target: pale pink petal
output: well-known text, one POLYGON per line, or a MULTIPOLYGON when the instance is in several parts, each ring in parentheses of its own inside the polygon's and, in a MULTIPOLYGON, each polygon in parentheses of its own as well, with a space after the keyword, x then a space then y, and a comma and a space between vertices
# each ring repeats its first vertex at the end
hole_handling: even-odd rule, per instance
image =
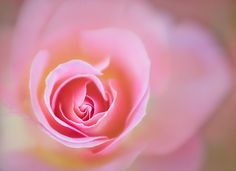
MULTIPOLYGON (((85 164, 78 156, 78 168, 72 165, 71 167, 69 162, 68 165, 68 169, 66 166, 60 167, 60 165, 56 165, 54 160, 54 163, 51 157, 51 161, 49 161, 48 158, 43 158, 42 156, 31 153, 26 151, 22 151, 8 154, 2 158, 2 162, 0 167, 5 171, 14 171, 18 170, 31 171, 33 167, 35 171, 77 171, 81 170, 86 171, 126 171, 135 160, 144 148, 131 148, 129 149, 124 149, 123 151, 119 151, 115 156, 110 156, 110 158, 105 156, 105 160, 108 160, 104 162, 102 156, 97 156, 97 160, 96 158, 91 160, 91 164, 88 160, 85 164), (96 164, 94 164, 93 165, 94 159, 96 164), (101 163, 98 161, 102 161, 101 163)), ((66 161, 61 161, 64 162, 66 161)))
POLYGON ((143 151, 143 147, 139 147, 135 145, 134 146, 126 149, 122 149, 122 152, 118 153, 120 154, 114 158, 110 161, 101 166, 99 166, 93 169, 88 169, 88 171, 112 171, 125 171, 129 170, 129 168, 134 162, 141 153, 143 151))
POLYGON ((58 28, 69 28, 78 27, 82 30, 102 28, 102 27, 106 27, 110 25, 114 25, 119 22, 122 18, 121 17, 123 13, 126 6, 127 1, 125 0, 115 1, 99 0, 95 2, 78 0, 76 1, 63 1, 58 8, 48 25, 48 28, 49 32, 50 32, 58 28))
MULTIPOLYGON (((194 24, 182 24, 184 25, 174 26, 170 30, 169 43, 167 44, 163 43, 163 46, 167 46, 169 50, 171 66, 170 80, 165 92, 161 93, 158 93, 158 87, 152 86, 152 95, 150 105, 150 121, 148 130, 155 130, 155 137, 152 138, 152 146, 155 146, 156 153, 165 153, 174 150, 189 139, 210 117, 223 101, 230 89, 231 85, 231 71, 225 55, 223 51, 212 36, 205 30, 194 24)), ((155 74, 154 72, 151 79, 155 80, 155 74)), ((155 67, 155 63, 153 61, 153 67, 155 67)))
POLYGON ((142 43, 136 35, 129 31, 112 28, 102 29, 94 31, 87 31, 81 34, 81 40, 82 48, 86 51, 90 51, 91 54, 98 52, 106 54, 110 57, 110 66, 117 66, 121 68, 122 72, 124 72, 125 76, 130 79, 130 83, 132 88, 131 92, 133 97, 134 104, 138 103, 144 95, 148 88, 149 78, 149 72, 150 66, 149 59, 142 43))
POLYGON ((149 57, 151 58, 151 64, 155 63, 155 67, 151 67, 151 73, 155 73, 155 81, 153 78, 150 80, 151 84, 155 84, 157 91, 162 92, 166 88, 166 84, 168 83, 170 75, 170 61, 169 57, 166 52, 168 47, 163 46, 163 43, 168 43, 169 26, 173 19, 165 13, 161 11, 157 11, 149 1, 140 1, 126 1, 129 2, 125 5, 129 6, 124 10, 122 18, 120 22, 121 27, 128 29, 137 34, 142 40, 149 57))
POLYGON ((13 45, 13 52, 12 57, 13 63, 18 68, 16 69, 21 68, 22 69, 30 60, 31 62, 33 57, 30 55, 36 46, 40 38, 41 34, 45 28, 44 28, 50 19, 60 3, 57 0, 57 3, 53 2, 46 2, 46 3, 38 0, 34 1, 26 0, 22 6, 17 22, 16 28, 13 45), (20 59, 23 66, 21 66, 17 65, 20 59), (39 11, 41 11, 41 15, 37 15, 39 11), (22 41, 24 41, 24 44, 22 44, 22 41))
MULTIPOLYGON (((107 146, 105 150, 101 148, 102 149, 98 152, 101 154, 105 154, 108 153, 114 149, 128 133, 138 125, 138 123, 140 123, 146 113, 146 109, 149 98, 149 92, 148 90, 143 98, 137 106, 135 106, 129 115, 125 123, 124 131, 116 138, 115 139, 110 141, 109 145, 107 146)), ((140 142, 137 142, 137 144, 140 144, 140 142)), ((143 142, 141 144, 143 143, 146 144, 143 142)), ((144 140, 140 140, 142 141, 144 140)), ((115 109, 116 111, 116 108, 115 109)))
MULTIPOLYGON (((185 144, 179 149, 167 155, 159 155, 152 153, 154 154, 146 154, 140 155, 140 156, 134 163, 130 170, 141 171, 145 170, 152 171, 199 171, 203 162, 203 145, 202 141, 198 138, 195 137, 185 144)), ((151 147, 154 148, 156 147, 151 147)))
POLYGON ((12 43, 11 56, 11 60, 9 68, 11 69, 11 74, 10 76, 12 84, 12 90, 15 95, 14 98, 19 98, 19 91, 21 94, 25 94, 25 92, 20 92, 23 90, 19 90, 19 83, 24 75, 27 67, 27 72, 29 72, 30 65, 34 56, 37 47, 39 43, 40 37, 45 25, 49 20, 57 6, 58 3, 51 2, 33 1, 26 0, 23 4, 17 21, 16 28, 14 34, 14 38, 12 43), (15 77, 16 72, 18 76, 15 77), (40 15, 37 14, 41 11, 40 15))
POLYGON ((0 29, 0 61, 1 59, 0 66, 0 83, 1 81, 0 90, 0 101, 5 104, 8 105, 12 106, 16 106, 14 102, 14 99, 11 98, 13 94, 9 88, 10 87, 9 80, 9 61, 10 49, 12 42, 12 28, 8 27, 3 27, 3 25, 0 29))
POLYGON ((34 168, 34 171, 62 171, 61 169, 53 167, 49 165, 43 161, 39 159, 35 156, 31 154, 24 152, 18 152, 10 154, 9 153, 6 157, 5 155, 1 164, 1 169, 4 171, 18 171, 16 170, 32 171, 32 168, 34 168))

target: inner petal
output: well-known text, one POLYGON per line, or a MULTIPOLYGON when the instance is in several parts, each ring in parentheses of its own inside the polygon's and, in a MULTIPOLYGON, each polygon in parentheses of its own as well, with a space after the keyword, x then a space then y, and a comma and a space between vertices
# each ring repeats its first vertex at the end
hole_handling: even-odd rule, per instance
MULTIPOLYGON (((103 92, 100 92, 101 88, 100 88, 102 84, 97 85, 97 84, 94 78, 87 76, 81 76, 83 77, 78 77, 70 80, 63 84, 63 86, 58 89, 52 99, 54 106, 52 106, 53 112, 54 110, 55 115, 66 122, 70 120, 75 123, 80 123, 80 124, 91 119, 95 115, 102 112, 106 111, 109 107, 109 101, 106 96, 105 98, 103 92)), ((67 123, 71 125, 71 122, 67 123)))
POLYGON ((93 100, 90 99, 90 97, 86 96, 83 103, 79 106, 74 106, 74 111, 78 117, 79 117, 84 121, 86 121, 93 117, 94 113, 94 104, 93 100))
POLYGON ((92 104, 94 105, 94 113, 96 114, 98 113, 107 111, 110 105, 110 103, 108 99, 104 99, 103 95, 101 93, 99 90, 97 85, 93 82, 89 82, 86 86, 87 90, 87 97, 89 97, 85 100, 89 101, 92 100, 96 103, 92 104))

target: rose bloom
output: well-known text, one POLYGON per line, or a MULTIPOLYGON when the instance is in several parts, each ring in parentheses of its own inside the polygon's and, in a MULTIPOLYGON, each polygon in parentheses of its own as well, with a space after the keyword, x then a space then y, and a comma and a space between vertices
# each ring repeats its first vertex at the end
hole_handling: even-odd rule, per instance
POLYGON ((44 1, 37 0, 24 2, 15 27, 13 33, 0 41, 6 47, 0 53, 5 56, 9 56, 2 67, 3 82, 1 94, 5 103, 16 112, 21 114, 15 117, 26 118, 22 121, 3 115, 3 121, 6 128, 6 139, 9 139, 8 127, 17 128, 22 137, 13 136, 14 141, 24 141, 16 148, 8 147, 4 152, 4 161, 3 170, 30 170, 34 168, 41 170, 132 170, 190 171, 199 169, 202 155, 202 140, 196 133, 226 96, 230 87, 230 70, 223 51, 211 34, 196 24, 189 22, 176 23, 170 16, 160 14, 146 1, 99 1, 93 2, 76 0, 66 1, 44 1))

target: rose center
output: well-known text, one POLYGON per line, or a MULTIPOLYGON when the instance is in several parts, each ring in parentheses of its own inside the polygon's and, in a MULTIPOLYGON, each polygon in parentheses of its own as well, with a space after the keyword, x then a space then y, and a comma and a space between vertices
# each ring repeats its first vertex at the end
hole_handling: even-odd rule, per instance
POLYGON ((82 120, 86 121, 93 117, 94 113, 94 103, 92 99, 88 96, 86 96, 84 102, 79 106, 74 109, 74 110, 78 117, 79 116, 82 120))
POLYGON ((85 77, 73 78, 66 81, 58 87, 56 92, 52 95, 51 101, 52 109, 58 117, 63 119, 69 123, 81 123, 86 124, 91 123, 94 121, 96 122, 99 117, 102 116, 102 113, 106 112, 109 108, 111 102, 107 99, 106 99, 105 95, 109 93, 103 89, 101 82, 95 77, 91 76, 89 77, 85 77), (90 120, 92 122, 83 122, 90 120))

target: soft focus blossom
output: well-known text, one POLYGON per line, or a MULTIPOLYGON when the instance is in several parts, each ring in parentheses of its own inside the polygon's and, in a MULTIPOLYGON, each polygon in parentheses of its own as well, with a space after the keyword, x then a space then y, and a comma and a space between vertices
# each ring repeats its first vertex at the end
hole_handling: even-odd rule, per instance
POLYGON ((236 110, 235 106, 236 100, 236 84, 235 80, 236 68, 236 53, 235 49, 236 49, 235 33, 234 30, 231 34, 227 33, 229 35, 230 35, 228 43, 228 51, 231 63, 233 68, 232 72, 233 78, 233 88, 229 96, 225 102, 224 102, 222 107, 215 115, 207 125, 204 132, 204 137, 206 144, 206 148, 208 153, 205 157, 206 161, 202 170, 205 171, 211 170, 218 171, 225 170, 230 171, 234 171, 236 167, 235 162, 236 150, 235 146, 236 140, 235 132, 236 126, 236 116, 235 114, 236 110))
MULTIPOLYGON (((156 150, 162 153, 175 148, 195 133, 216 109, 221 104, 223 99, 225 98, 231 87, 230 65, 226 59, 226 54, 210 33, 205 29, 201 28, 195 24, 191 23, 183 23, 176 26, 171 27, 168 34, 168 40, 163 46, 167 48, 164 54, 170 59, 169 63, 170 73, 168 82, 166 84, 165 88, 162 92, 158 92, 158 77, 156 77, 155 72, 152 72, 152 92, 150 112, 153 116, 151 122, 154 128, 158 130, 155 143, 156 150)), ((156 67, 156 63, 152 61, 154 71, 156 67)))
POLYGON ((15 128, 11 123, 15 123, 25 135, 25 141, 15 149, 10 146, 4 150, 4 163, 3 168, 9 170, 29 170, 34 167, 40 170, 128 170, 140 170, 183 171, 199 171, 203 153, 201 136, 197 135, 199 130, 218 108, 228 94, 231 87, 231 71, 224 51, 211 31, 192 21, 175 21, 174 17, 156 10, 149 1, 109 1, 103 0, 94 2, 78 0, 64 1, 52 1, 30 0, 23 3, 14 31, 5 35, 1 40, 1 45, 7 46, 0 53, 9 57, 1 68, 1 94, 4 104, 12 109, 18 116, 5 116, 4 125, 5 139, 12 138, 7 132, 15 128), (14 122, 11 117, 15 118, 18 122, 14 122), (186 159, 189 165, 185 167, 186 159))

